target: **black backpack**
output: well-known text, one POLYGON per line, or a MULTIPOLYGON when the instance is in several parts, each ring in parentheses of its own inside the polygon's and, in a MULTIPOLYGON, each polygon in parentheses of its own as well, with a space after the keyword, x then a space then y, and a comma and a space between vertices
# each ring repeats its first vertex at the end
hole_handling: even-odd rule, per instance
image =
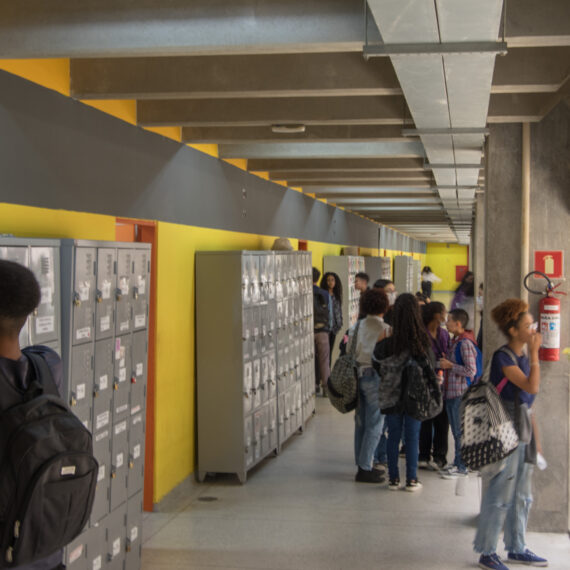
POLYGON ((313 290, 313 298, 314 328, 315 332, 329 332, 330 322, 330 316, 328 300, 321 290, 313 290))
POLYGON ((403 412, 417 420, 422 421, 428 420, 437 416, 443 410, 443 399, 441 389, 436 375, 427 357, 425 358, 415 358, 410 356, 404 365, 402 377, 402 398, 403 412))
POLYGON ((93 455, 91 434, 61 399, 49 368, 44 359, 32 349, 22 351, 29 360, 31 376, 27 391, 20 390, 0 375, 0 568, 11 568, 42 559, 59 550, 74 539, 84 528, 90 515, 97 481, 98 465, 93 455))

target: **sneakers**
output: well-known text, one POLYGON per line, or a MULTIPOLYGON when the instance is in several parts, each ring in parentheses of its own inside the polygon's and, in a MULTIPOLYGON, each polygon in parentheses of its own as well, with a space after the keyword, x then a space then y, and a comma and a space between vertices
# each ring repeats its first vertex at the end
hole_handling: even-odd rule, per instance
POLYGON ((468 477, 468 473, 466 469, 465 471, 459 469, 455 466, 451 466, 447 468, 440 471, 440 476, 444 479, 452 479, 463 478, 468 477))
POLYGON ((418 468, 421 469, 429 469, 429 461, 421 460, 419 460, 418 463, 418 468))
POLYGON ((375 470, 366 471, 359 467, 358 466, 358 471, 355 477, 355 482, 372 483, 383 483, 385 480, 381 473, 375 470))
POLYGON ((508 562, 515 564, 523 564, 531 566, 540 567, 544 567, 548 566, 548 561, 545 559, 538 556, 532 552, 527 548, 523 554, 508 553, 508 562))
POLYGON ((438 471, 440 468, 435 462, 431 461, 420 461, 422 460, 418 461, 418 468, 421 469, 434 471, 438 471))
POLYGON ((400 480, 396 478, 397 479, 390 479, 388 488, 391 490, 396 491, 400 489, 400 480))
POLYGON ((496 553, 489 555, 481 555, 478 563, 479 567, 484 569, 499 570, 509 570, 507 566, 502 563, 498 555, 496 553))
POLYGON ((413 479, 411 480, 407 480, 406 483, 405 490, 409 492, 414 492, 418 491, 422 488, 422 484, 417 479, 413 479))
POLYGON ((374 463, 373 468, 373 470, 377 471, 381 474, 384 474, 386 471, 387 465, 383 463, 374 463))

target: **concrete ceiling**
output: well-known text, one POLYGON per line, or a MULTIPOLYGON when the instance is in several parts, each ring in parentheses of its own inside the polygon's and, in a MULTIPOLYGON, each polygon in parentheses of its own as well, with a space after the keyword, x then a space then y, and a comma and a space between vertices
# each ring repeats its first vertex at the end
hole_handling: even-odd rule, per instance
POLYGON ((483 146, 487 123, 538 121, 562 99, 569 97, 570 13, 567 0, 508 0, 505 19, 501 0, 369 0, 366 11, 362 0, 169 0, 94 0, 82 3, 78 10, 76 0, 22 0, 8 2, 0 14, 0 58, 71 58, 71 95, 78 99, 136 99, 139 126, 179 126, 183 143, 218 143, 220 158, 245 159, 251 172, 268 172, 271 180, 279 180, 421 240, 469 242, 475 190, 484 187, 483 146))

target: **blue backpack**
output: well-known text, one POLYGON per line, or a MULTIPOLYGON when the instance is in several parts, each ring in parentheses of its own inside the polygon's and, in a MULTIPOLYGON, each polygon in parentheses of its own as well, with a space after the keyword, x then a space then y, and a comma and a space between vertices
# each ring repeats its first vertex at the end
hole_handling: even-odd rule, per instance
POLYGON ((481 350, 479 348, 472 340, 465 338, 458 342, 455 349, 455 362, 461 366, 464 366, 464 362, 461 353, 461 344, 466 341, 471 343, 474 347, 476 351, 476 374, 475 378, 466 377, 467 385, 470 386, 475 382, 479 380, 483 374, 483 358, 481 350))

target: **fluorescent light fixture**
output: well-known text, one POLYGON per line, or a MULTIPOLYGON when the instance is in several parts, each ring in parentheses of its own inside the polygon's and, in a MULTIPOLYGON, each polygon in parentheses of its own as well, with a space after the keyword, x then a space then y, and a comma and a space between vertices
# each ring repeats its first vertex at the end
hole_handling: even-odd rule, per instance
POLYGON ((277 124, 271 126, 272 132, 278 134, 287 134, 304 133, 307 127, 303 124, 289 124, 291 125, 283 124, 277 124))

